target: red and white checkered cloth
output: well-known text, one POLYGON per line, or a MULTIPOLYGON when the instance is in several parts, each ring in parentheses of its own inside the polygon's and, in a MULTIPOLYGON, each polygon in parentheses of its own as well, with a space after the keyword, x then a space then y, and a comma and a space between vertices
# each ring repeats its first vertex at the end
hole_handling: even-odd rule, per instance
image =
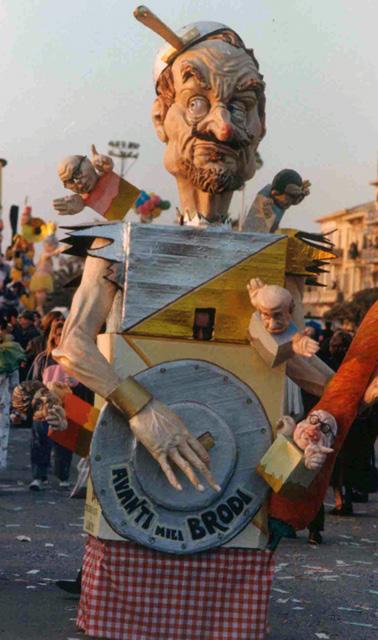
POLYGON ((265 634, 269 597, 273 571, 272 552, 264 550, 232 549, 220 549, 209 552, 180 557, 159 553, 132 543, 99 540, 90 536, 87 544, 83 567, 82 593, 77 622, 79 627, 90 636, 115 640, 264 640, 265 634))

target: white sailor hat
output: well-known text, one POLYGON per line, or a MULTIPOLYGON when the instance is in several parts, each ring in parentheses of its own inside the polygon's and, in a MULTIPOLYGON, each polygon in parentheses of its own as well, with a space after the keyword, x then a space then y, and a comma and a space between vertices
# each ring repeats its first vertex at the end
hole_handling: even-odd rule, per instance
POLYGON ((160 48, 155 60, 153 73, 155 84, 163 71, 173 62, 178 55, 195 44, 204 40, 216 34, 226 31, 230 31, 236 34, 231 28, 224 24, 211 21, 200 21, 189 24, 174 32, 145 6, 138 6, 134 12, 134 16, 146 26, 165 39, 166 43, 160 48))
POLYGON ((154 78, 155 84, 164 69, 173 62, 178 55, 195 44, 206 39, 215 34, 225 31, 229 31, 232 29, 221 23, 209 21, 202 21, 200 22, 195 22, 185 26, 178 30, 177 34, 183 42, 183 47, 179 50, 175 49, 171 44, 167 43, 161 47, 155 59, 154 68, 154 78))

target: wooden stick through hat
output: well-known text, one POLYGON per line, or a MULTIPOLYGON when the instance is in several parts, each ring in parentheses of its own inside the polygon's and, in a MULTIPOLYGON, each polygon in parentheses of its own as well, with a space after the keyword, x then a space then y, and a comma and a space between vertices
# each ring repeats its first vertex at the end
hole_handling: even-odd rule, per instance
POLYGON ((164 23, 153 13, 146 6, 140 5, 134 11, 134 17, 143 24, 163 38, 177 50, 181 50, 184 46, 183 41, 164 23))

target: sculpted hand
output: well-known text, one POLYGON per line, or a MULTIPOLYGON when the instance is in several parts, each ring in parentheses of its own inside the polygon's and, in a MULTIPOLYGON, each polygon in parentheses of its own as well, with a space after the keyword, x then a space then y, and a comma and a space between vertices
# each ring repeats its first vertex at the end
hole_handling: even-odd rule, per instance
POLYGON ((252 278, 248 284, 247 285, 247 289, 249 294, 251 305, 256 308, 256 295, 258 292, 264 285, 263 281, 259 278, 252 278))
POLYGON ((285 193, 289 195, 292 201, 292 205, 296 205, 303 201, 304 198, 309 195, 311 183, 307 180, 303 180, 302 186, 291 184, 287 185, 285 189, 285 193))
POLYGON ((322 468, 328 454, 333 452, 333 449, 317 444, 310 444, 305 448, 304 453, 304 466, 310 470, 318 471, 322 468))
POLYGON ((51 429, 55 431, 62 431, 66 430, 68 425, 65 414, 64 408, 58 404, 47 406, 45 419, 51 429))
POLYGON ((278 421, 276 427, 277 433, 290 438, 293 436, 294 431, 296 427, 296 424, 294 420, 291 416, 282 416, 278 421))
POLYGON ((72 215, 76 214, 80 212, 84 209, 85 205, 83 200, 80 195, 74 193, 74 195, 61 198, 53 199, 53 206, 56 212, 60 215, 72 215))
POLYGON ((204 488, 193 469, 200 471, 208 483, 216 491, 221 491, 209 470, 209 457, 207 452, 201 444, 189 432, 180 418, 163 404, 153 399, 137 414, 130 419, 130 427, 138 441, 142 443, 153 457, 159 464, 171 485, 178 490, 182 490, 182 487, 178 481, 172 467, 173 462, 180 468, 197 490, 203 492, 204 488))
POLYGON ((91 146, 92 157, 92 161, 91 159, 92 164, 97 172, 101 175, 108 172, 112 171, 114 165, 113 161, 111 157, 103 154, 99 154, 96 149, 95 145, 91 146))
POLYGON ((292 348, 295 354, 309 358, 315 355, 320 348, 318 343, 304 333, 297 333, 292 340, 292 348))

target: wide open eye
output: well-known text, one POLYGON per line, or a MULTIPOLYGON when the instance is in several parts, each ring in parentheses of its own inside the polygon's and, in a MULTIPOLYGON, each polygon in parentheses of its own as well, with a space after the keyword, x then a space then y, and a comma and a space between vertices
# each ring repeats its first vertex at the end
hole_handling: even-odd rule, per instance
POLYGON ((208 113, 209 109, 209 105, 208 101, 205 97, 201 96, 195 96, 190 98, 187 105, 187 109, 189 116, 193 119, 200 119, 204 117, 208 113))

